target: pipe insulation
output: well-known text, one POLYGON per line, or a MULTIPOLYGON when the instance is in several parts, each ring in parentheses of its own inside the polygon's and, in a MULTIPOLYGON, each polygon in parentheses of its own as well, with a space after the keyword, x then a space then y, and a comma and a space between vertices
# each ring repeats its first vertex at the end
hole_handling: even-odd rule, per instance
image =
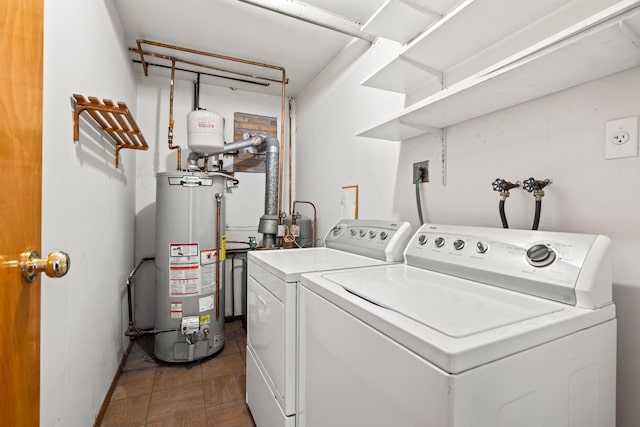
POLYGON ((265 197, 265 214, 260 218, 258 232, 263 233, 263 247, 267 248, 271 248, 275 246, 276 239, 279 220, 278 213, 279 181, 279 157, 280 145, 278 140, 274 138, 270 138, 267 142, 266 155, 265 197))

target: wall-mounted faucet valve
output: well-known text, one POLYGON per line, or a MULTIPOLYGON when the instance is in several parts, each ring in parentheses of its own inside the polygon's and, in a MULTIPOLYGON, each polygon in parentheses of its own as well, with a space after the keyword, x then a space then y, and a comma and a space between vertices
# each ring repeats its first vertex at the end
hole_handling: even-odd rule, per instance
POLYGON ((532 193, 535 198, 535 208, 534 219, 533 223, 532 230, 537 230, 538 228, 541 215, 541 210, 542 198, 544 194, 543 188, 550 184, 552 182, 548 179, 542 180, 535 180, 532 176, 528 179, 524 180, 523 185, 523 189, 530 193, 532 193))
POLYGON ((530 193, 532 193, 536 200, 536 201, 540 201, 544 195, 543 188, 550 184, 552 180, 546 179, 541 181, 539 180, 535 180, 532 176, 528 179, 524 180, 523 185, 523 189, 530 193))
POLYGON ((509 195, 509 190, 515 188, 520 187, 520 182, 517 180, 515 184, 500 178, 496 178, 496 180, 492 183, 492 187, 494 191, 498 191, 502 200, 505 200, 509 195))

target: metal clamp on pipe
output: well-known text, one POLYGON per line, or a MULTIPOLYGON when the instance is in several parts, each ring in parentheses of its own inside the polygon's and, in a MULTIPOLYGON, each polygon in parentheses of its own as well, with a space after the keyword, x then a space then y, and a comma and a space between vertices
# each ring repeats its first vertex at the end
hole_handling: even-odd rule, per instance
POLYGON ((512 183, 501 178, 497 178, 492 184, 493 191, 498 191, 500 196, 499 208, 499 212, 503 228, 509 228, 506 216, 505 209, 505 200, 510 196, 509 190, 515 188, 520 187, 520 182, 512 183))

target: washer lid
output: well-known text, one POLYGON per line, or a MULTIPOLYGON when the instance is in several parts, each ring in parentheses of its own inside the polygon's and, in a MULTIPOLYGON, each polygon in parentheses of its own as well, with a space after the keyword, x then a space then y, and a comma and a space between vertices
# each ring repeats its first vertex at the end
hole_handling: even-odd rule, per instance
POLYGON ((350 268, 374 266, 386 264, 385 262, 367 257, 328 248, 312 248, 277 250, 248 251, 248 258, 286 282, 295 282, 300 281, 300 277, 303 273, 350 268))
MULTIPOLYGON (((302 275, 302 286, 328 301, 448 373, 456 374, 564 337, 615 318, 615 306, 611 304, 597 309, 581 308, 485 284, 401 264, 390 264, 381 266, 341 271, 311 273, 302 275)), ((306 309, 300 306, 301 314, 306 309)))
POLYGON ((561 305, 548 301, 465 280, 417 269, 395 270, 385 270, 385 274, 381 275, 379 270, 368 269, 357 274, 348 272, 325 275, 326 278, 354 294, 377 305, 412 319, 441 333, 451 337, 461 338, 552 313, 564 309, 561 305))

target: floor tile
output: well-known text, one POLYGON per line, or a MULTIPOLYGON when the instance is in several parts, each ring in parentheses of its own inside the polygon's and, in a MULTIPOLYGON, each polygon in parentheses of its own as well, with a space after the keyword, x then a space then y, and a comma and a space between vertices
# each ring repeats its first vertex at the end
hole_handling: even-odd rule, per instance
POLYGON ((150 394, 110 402, 101 424, 102 427, 137 427, 145 424, 150 403, 150 394))
POLYGON ((204 381, 205 403, 206 406, 214 406, 226 403, 240 401, 244 401, 245 397, 245 383, 246 379, 245 375, 236 374, 228 375, 216 377, 204 381))
POLYGON ((193 412, 180 414, 164 419, 146 424, 146 427, 203 427, 212 426, 214 425, 207 423, 206 410, 202 409, 202 410, 193 412))
POLYGON ((197 412, 204 409, 204 391, 202 381, 190 384, 152 392, 149 410, 149 414, 147 418, 147 422, 154 422, 177 416, 187 412, 197 412))
POLYGON ((157 368, 156 373, 153 391, 156 391, 166 389, 174 389, 181 386, 196 383, 201 383, 203 378, 202 375, 201 365, 196 363, 197 364, 181 365, 168 365, 157 368))
POLYGON ((243 374, 245 371, 245 363, 240 353, 239 352, 234 354, 222 354, 209 360, 202 364, 202 373, 205 380, 210 378, 233 374, 243 374))
POLYGON ((240 351, 240 345, 239 347, 237 338, 225 338, 225 344, 224 348, 220 354, 223 355, 227 355, 237 353, 240 351))
POLYGON ((122 372, 112 395, 111 401, 121 400, 119 399, 129 398, 141 395, 150 395, 153 388, 156 369, 152 368, 153 369, 145 369, 126 371, 122 372))
POLYGON ((207 407, 207 418, 209 425, 219 427, 250 427, 255 426, 251 418, 248 408, 244 402, 235 402, 211 407, 207 407))
POLYGON ((138 338, 133 344, 122 373, 118 381, 101 425, 107 427, 115 426, 120 427, 198 427, 203 426, 226 427, 256 427, 245 404, 246 386, 245 362, 246 354, 246 333, 240 320, 225 324, 226 347, 217 355, 191 364, 169 364, 156 360, 153 354, 153 337, 149 335, 138 338))

